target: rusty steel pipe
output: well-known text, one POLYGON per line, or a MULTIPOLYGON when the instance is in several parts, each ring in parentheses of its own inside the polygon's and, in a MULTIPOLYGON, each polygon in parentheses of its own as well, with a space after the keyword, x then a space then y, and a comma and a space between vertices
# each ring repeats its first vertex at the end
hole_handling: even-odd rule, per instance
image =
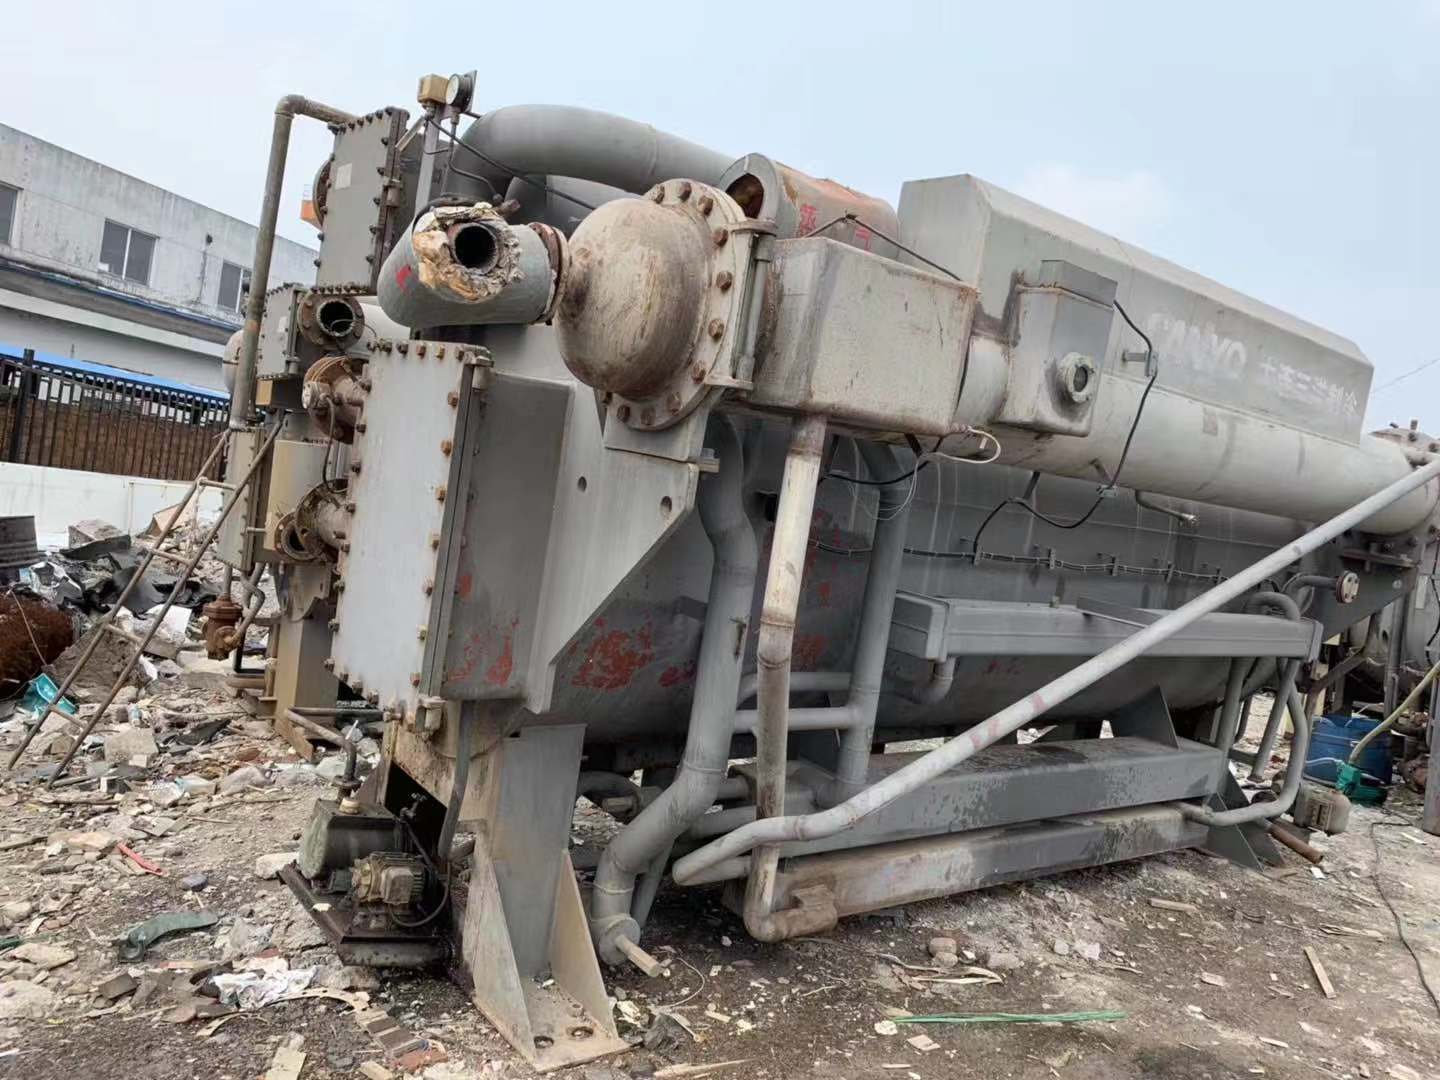
MULTIPOLYGON (((828 837, 854 826, 858 821, 920 787, 1086 689, 1202 617, 1222 607, 1416 489, 1440 477, 1440 459, 1401 478, 1161 618, 909 764, 844 803, 816 814, 766 818, 729 834, 678 860, 671 871, 677 883, 686 885, 711 866, 761 846, 828 837)), ((751 889, 762 861, 752 859, 751 889)), ((773 895, 773 869, 769 889, 773 895)))
POLYGON ((348 124, 357 118, 351 114, 298 95, 287 95, 277 102, 265 184, 251 269, 253 283, 247 298, 245 317, 230 404, 229 425, 233 431, 248 428, 254 406, 259 337, 273 253, 291 129, 295 115, 307 116, 332 125, 348 124))

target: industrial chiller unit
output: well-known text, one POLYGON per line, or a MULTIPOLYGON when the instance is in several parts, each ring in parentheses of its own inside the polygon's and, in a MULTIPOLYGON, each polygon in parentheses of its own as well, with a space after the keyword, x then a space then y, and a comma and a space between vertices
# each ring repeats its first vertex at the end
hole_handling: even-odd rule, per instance
POLYGON ((253 279, 266 282, 293 117, 318 118, 335 136, 313 190, 322 236, 315 283, 254 291, 230 355, 229 509, 217 541, 243 595, 212 606, 211 644, 224 653, 253 616, 246 587, 268 568, 281 592, 257 705, 296 741, 366 716, 385 720, 381 767, 318 805, 286 880, 348 960, 419 965, 452 951, 473 978, 476 1005, 534 1066, 548 1069, 619 1050, 601 965, 656 966, 644 932, 657 887, 715 885, 760 941, 821 932, 850 914, 1042 874, 1198 846, 1254 867, 1277 856, 1271 829, 1297 796, 1298 766, 1267 800, 1250 802, 1228 768, 1251 695, 1274 694, 1257 776, 1288 714, 1302 758, 1321 667, 1374 662, 1393 685, 1421 658, 1438 616, 1420 583, 1436 553, 1437 446, 1414 427, 1362 431, 1372 367, 1352 343, 968 175, 907 182, 898 207, 754 153, 736 159, 616 116, 554 105, 477 110, 472 76, 424 77, 416 117, 397 107, 358 116, 296 97, 279 104, 253 279), (617 818, 616 834, 578 879, 569 832, 577 796, 617 818), (930 750, 886 750, 914 739, 937 739, 930 750))

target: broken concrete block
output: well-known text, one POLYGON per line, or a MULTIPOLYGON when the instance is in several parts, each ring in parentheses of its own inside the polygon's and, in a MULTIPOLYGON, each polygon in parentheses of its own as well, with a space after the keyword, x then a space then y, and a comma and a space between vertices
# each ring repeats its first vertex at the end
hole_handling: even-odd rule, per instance
POLYGON ((67 533, 68 547, 72 548, 91 543, 98 540, 114 539, 126 535, 121 529, 101 519, 85 519, 68 526, 67 533))
POLYGON ((939 936, 928 939, 927 949, 932 958, 942 953, 958 954, 958 946, 955 938, 946 936, 939 936))
POLYGON ((186 792, 179 784, 171 781, 151 783, 146 790, 146 797, 159 808, 169 808, 174 806, 185 798, 186 792))
POLYGON ((195 774, 191 774, 177 778, 174 782, 185 794, 190 796, 209 795, 215 794, 217 787, 217 782, 195 774))
POLYGON ((52 834, 48 837, 49 845, 61 845, 62 850, 66 849, 76 852, 91 852, 102 854, 110 850, 117 841, 117 837, 109 832, 94 830, 96 831, 63 831, 52 834))
POLYGON ((19 946, 9 953, 10 958, 26 962, 47 971, 75 961, 76 953, 72 950, 59 946, 33 941, 19 946))
POLYGON ((192 689, 213 690, 225 688, 228 679, 233 673, 232 662, 225 660, 213 660, 203 655, 189 656, 182 656, 178 681, 181 686, 192 689))
POLYGON ((269 925, 254 923, 242 918, 237 918, 230 928, 216 940, 224 961, 257 955, 270 945, 274 929, 269 925))
POLYGON ((283 867, 297 860, 295 852, 283 852, 258 856, 254 865, 255 876, 263 880, 267 880, 275 878, 283 867))
POLYGON ((354 991, 376 991, 381 987, 381 981, 379 975, 374 969, 356 965, 347 965, 339 968, 333 968, 321 972, 316 979, 317 985, 331 989, 354 991))
POLYGON ((0 1020, 25 1019, 46 1019, 58 1005, 58 996, 47 988, 26 980, 11 980, 0 983, 0 1020))
POLYGON ((129 728, 105 737, 103 751, 104 760, 108 763, 117 763, 132 764, 135 758, 139 757, 147 761, 158 753, 158 746, 152 732, 145 728, 129 728))
POLYGON ((95 988, 95 993, 100 997, 112 1002, 134 991, 138 985, 138 981, 132 976, 123 972, 103 982, 95 988))
POLYGON ((0 923, 11 925, 22 922, 30 917, 35 911, 34 905, 28 901, 12 901, 0 905, 0 923))
POLYGON ((268 776, 258 767, 251 765, 240 768, 224 777, 220 783, 219 789, 222 794, 233 794, 251 788, 268 786, 270 782, 268 776))

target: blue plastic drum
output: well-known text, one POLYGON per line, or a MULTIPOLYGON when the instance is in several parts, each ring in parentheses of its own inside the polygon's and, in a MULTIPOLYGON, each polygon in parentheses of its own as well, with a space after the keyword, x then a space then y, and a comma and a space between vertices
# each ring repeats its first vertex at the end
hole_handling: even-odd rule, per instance
MULTIPOLYGON (((1378 725, 1379 721, 1359 716, 1323 716, 1316 720, 1304 770, 1305 778, 1330 785, 1335 783, 1338 762, 1346 761, 1356 744, 1378 725)), ((1383 737, 1374 741, 1364 752, 1357 764, 1364 773, 1377 778, 1385 785, 1389 785, 1392 778, 1392 767, 1389 737, 1383 737)))

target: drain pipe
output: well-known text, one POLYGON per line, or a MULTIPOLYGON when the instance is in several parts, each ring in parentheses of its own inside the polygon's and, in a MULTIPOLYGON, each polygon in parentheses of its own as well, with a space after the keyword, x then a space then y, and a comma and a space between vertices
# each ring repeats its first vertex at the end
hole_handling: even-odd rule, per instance
MULTIPOLYGON (((909 477, 879 488, 879 497, 868 571, 862 601, 859 635, 847 705, 852 715, 852 725, 842 733, 834 781, 821 794, 821 806, 832 806, 863 790, 868 780, 871 752, 896 595, 902 569, 915 477, 909 477)), ((869 474, 876 479, 896 476, 902 471, 890 446, 860 440, 857 445, 869 474)))
MULTIPOLYGON (((761 883, 758 899, 772 900, 778 853, 761 858, 761 852, 777 853, 776 844, 826 838, 853 827, 860 820, 921 787, 1101 680, 1205 615, 1220 609, 1343 533, 1358 526, 1409 493, 1440 478, 1439 458, 1396 481, 1197 597, 1055 679, 1043 687, 898 770, 841 805, 813 814, 762 818, 680 858, 672 867, 672 878, 685 886, 713 865, 759 848, 752 860, 750 892, 756 891, 758 874, 769 866, 770 881, 761 883)), ((758 926, 791 913, 754 912, 758 926)), ((753 916, 747 912, 747 929, 753 916)))
MULTIPOLYGON (((791 663, 796 617, 826 428, 826 418, 806 415, 793 421, 777 507, 757 647, 759 727, 757 731, 756 816, 767 821, 784 821, 791 663)), ((775 914, 773 900, 779 857, 777 845, 761 846, 753 856, 744 907, 744 922, 750 935, 767 943, 832 925, 835 917, 832 907, 827 918, 811 924, 804 908, 775 914)))
POLYGON ((1229 810, 1219 811, 1189 803, 1174 804, 1183 816, 1210 827, 1220 827, 1274 819, 1290 809, 1300 788, 1304 760, 1308 751, 1311 730, 1309 718, 1304 703, 1295 687, 1293 678, 1277 693, 1277 701, 1283 698, 1289 710, 1295 729, 1290 762, 1280 794, 1275 800, 1252 802, 1245 806, 1229 810))
POLYGON ((616 835, 603 852, 595 873, 590 920, 592 935, 601 958, 614 965, 636 953, 641 929, 632 912, 637 877, 654 869, 654 861, 691 824, 714 804, 727 770, 739 684, 758 569, 757 542, 743 503, 744 460, 738 435, 729 419, 715 418, 711 424, 712 445, 719 459, 719 470, 702 478, 696 500, 701 520, 714 548, 714 562, 702 635, 685 752, 677 778, 616 835))
POLYGON ((346 112, 311 100, 299 95, 286 95, 276 105, 266 178, 251 269, 253 285, 248 295, 239 354, 230 406, 229 423, 230 430, 246 430, 254 407, 259 335, 275 241, 281 195, 293 119, 296 115, 311 117, 332 126, 353 122, 357 118, 346 112))

